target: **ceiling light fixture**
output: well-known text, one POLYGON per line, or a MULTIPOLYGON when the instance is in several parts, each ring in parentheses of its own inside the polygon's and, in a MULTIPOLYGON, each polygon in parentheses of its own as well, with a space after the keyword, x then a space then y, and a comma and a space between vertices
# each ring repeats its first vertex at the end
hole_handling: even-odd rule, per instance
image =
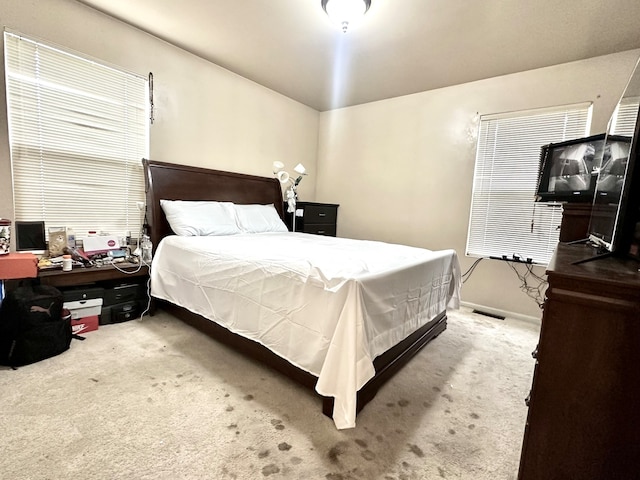
POLYGON ((371 0, 321 0, 322 7, 332 21, 340 27, 345 34, 349 26, 358 21, 368 10, 371 4, 371 0))

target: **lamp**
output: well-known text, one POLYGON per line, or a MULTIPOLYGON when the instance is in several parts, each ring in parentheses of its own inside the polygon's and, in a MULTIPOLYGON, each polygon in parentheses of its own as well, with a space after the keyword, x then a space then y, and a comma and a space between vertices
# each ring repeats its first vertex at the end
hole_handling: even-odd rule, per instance
POLYGON ((288 172, 284 171, 284 164, 279 161, 273 161, 273 173, 283 186, 289 182, 289 185, 285 193, 288 205, 287 212, 292 214, 292 231, 295 231, 295 216, 297 197, 297 187, 301 181, 304 175, 307 175, 305 167, 299 162, 294 168, 294 170, 298 175, 294 181, 288 172))
POLYGON ((369 9, 371 4, 371 0, 321 0, 321 5, 323 9, 328 15, 332 22, 336 23, 342 30, 345 34, 350 25, 360 19, 369 9))

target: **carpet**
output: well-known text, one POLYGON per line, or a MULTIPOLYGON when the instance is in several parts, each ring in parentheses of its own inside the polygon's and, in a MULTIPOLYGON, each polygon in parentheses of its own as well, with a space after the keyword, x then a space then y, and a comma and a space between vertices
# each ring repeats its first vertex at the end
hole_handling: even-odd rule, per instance
POLYGON ((0 366, 0 479, 281 479, 330 480, 373 479, 390 480, 447 479, 491 480, 516 478, 527 411, 524 400, 530 389, 534 365, 531 353, 538 342, 539 326, 522 320, 489 318, 464 308, 448 313, 448 328, 385 385, 359 415, 354 429, 337 430, 331 420, 321 414, 321 402, 310 391, 205 336, 165 312, 124 323, 101 326, 59 356, 13 370, 0 366))

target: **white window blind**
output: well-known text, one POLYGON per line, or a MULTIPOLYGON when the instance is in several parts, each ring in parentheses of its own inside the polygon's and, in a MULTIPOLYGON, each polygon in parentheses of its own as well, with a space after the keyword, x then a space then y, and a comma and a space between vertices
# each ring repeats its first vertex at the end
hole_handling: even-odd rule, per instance
POLYGON ((558 242, 562 211, 560 203, 534 203, 538 177, 541 147, 546 144, 584 137, 590 132, 591 104, 584 104, 507 114, 481 116, 480 123, 466 254, 475 257, 486 257, 519 256, 524 260, 531 258, 533 263, 547 265, 558 242))
POLYGON ((80 238, 92 229, 120 235, 128 231, 138 233, 142 216, 136 202, 144 202, 144 183, 141 160, 148 155, 148 87, 146 79, 7 31, 4 37, 8 111, 15 211, 15 220, 44 220, 47 228, 64 226, 73 228, 80 238))
POLYGON ((612 123, 610 127, 611 134, 616 135, 620 135, 633 136, 635 131, 635 126, 638 115, 640 104, 640 97, 626 97, 621 100, 612 116, 612 123))

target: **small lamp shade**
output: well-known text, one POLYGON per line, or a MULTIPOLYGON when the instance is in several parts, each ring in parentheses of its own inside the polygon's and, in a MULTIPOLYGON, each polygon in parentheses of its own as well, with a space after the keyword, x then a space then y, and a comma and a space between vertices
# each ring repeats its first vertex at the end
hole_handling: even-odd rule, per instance
POLYGON ((306 172, 306 168, 300 163, 294 167, 294 171, 301 175, 304 175, 306 172))
POLYGON ((276 173, 276 175, 277 179, 283 184, 289 181, 290 175, 285 171, 280 171, 276 173))

